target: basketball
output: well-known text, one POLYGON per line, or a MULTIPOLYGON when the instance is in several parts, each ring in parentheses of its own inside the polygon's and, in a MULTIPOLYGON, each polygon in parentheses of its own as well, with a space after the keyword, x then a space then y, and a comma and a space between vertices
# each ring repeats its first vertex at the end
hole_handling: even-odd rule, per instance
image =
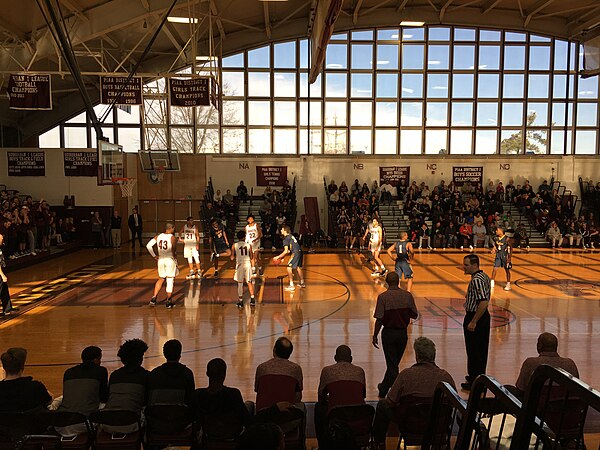
POLYGON ((282 263, 282 259, 276 258, 278 257, 273 257, 272 260, 274 265, 280 265, 282 263))

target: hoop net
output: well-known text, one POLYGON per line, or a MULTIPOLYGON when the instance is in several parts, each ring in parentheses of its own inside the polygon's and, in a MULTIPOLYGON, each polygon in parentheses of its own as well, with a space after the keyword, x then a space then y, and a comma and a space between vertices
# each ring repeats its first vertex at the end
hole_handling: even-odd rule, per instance
POLYGON ((123 198, 127 197, 131 197, 133 194, 133 190, 136 184, 137 180, 136 178, 113 178, 112 181, 118 184, 121 190, 122 196, 123 198))
POLYGON ((166 172, 166 168, 163 166, 159 166, 154 172, 155 175, 158 182, 162 182, 164 178, 166 172))

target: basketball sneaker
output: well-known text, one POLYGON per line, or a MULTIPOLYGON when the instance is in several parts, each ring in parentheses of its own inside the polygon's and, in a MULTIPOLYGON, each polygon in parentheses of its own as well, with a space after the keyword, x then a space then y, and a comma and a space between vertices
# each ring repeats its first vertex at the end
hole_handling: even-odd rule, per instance
POLYGON ((156 297, 152 297, 149 303, 150 306, 156 306, 157 302, 157 301, 156 297))
POLYGON ((197 279, 201 279, 202 277, 201 271, 199 270, 198 269, 195 273, 195 278, 197 279))
POLYGON ((186 280, 190 280, 195 278, 196 276, 194 271, 190 271, 189 275, 187 277, 186 275, 186 280))
POLYGON ((253 297, 251 297, 250 302, 250 306, 255 306, 256 304, 255 298, 253 297))
POLYGON ((237 307, 241 309, 242 307, 243 309, 243 301, 242 299, 238 299, 238 302, 236 304, 237 307))
POLYGON ((219 271, 217 270, 215 270, 214 275, 214 276, 216 279, 219 275, 219 271))
POLYGON ((289 285, 284 288, 285 291, 295 291, 295 286, 293 285, 289 285))
POLYGON ((504 288, 505 291, 510 291, 511 289, 511 287, 510 282, 507 282, 504 288))
POLYGON ((383 276, 382 277, 386 275, 388 272, 388 271, 385 267, 384 270, 379 273, 379 276, 383 276))
POLYGON ((300 283, 299 286, 301 288, 306 288, 306 285, 304 281, 300 283))
POLYGON ((380 272, 378 270, 374 270, 371 274, 372 277, 376 277, 380 276, 380 272))
POLYGON ((169 300, 166 303, 166 308, 168 309, 172 309, 174 307, 174 303, 169 300))

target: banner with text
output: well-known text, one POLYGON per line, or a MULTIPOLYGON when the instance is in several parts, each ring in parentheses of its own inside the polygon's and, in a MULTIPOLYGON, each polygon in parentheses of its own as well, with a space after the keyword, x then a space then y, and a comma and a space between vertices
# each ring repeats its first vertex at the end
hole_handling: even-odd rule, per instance
POLYGON ((171 106, 189 107, 200 106, 208 106, 211 104, 210 97, 210 78, 205 77, 203 78, 177 79, 173 78, 169 78, 169 87, 171 103, 171 106))
POLYGON ((142 77, 133 77, 128 81, 126 77, 100 76, 100 86, 101 104, 111 104, 113 103, 121 105, 138 105, 142 104, 142 77))
POLYGON ((9 106, 12 109, 29 110, 52 110, 51 79, 50 75, 38 75, 12 74, 9 78, 7 93, 9 97, 9 106))
POLYGON ((384 184, 389 184, 395 187, 397 187, 402 179, 408 187, 409 182, 410 172, 410 167, 408 166, 404 167, 393 166, 389 167, 379 167, 380 175, 380 186, 384 184))
POLYGON ((477 183, 481 185, 483 181, 483 166, 476 167, 454 166, 453 169, 453 181, 456 186, 462 186, 466 182, 470 182, 473 186, 473 184, 477 183))
POLYGON ((7 152, 8 172, 8 176, 45 176, 45 152, 41 151, 42 152, 7 152))
POLYGON ((257 186, 284 186, 287 179, 287 166, 257 166, 256 169, 257 186))
POLYGON ((64 157, 64 175, 74 177, 96 177, 98 172, 98 156, 97 152, 65 152, 63 153, 64 157))

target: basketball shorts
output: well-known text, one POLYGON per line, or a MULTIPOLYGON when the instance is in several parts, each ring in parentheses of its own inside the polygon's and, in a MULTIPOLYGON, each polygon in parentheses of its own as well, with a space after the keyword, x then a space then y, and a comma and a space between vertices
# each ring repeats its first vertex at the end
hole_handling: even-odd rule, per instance
POLYGON ((396 260, 395 265, 395 271, 401 279, 403 273, 406 279, 408 279, 413 277, 413 272, 412 267, 408 260, 396 260))
POLYGON ((239 283, 246 282, 250 282, 252 274, 252 268, 250 262, 238 264, 234 275, 234 281, 239 283))
POLYGON ((224 240, 222 241, 216 241, 214 244, 215 249, 216 253, 223 253, 230 249, 229 248, 227 245, 227 244, 224 240))
POLYGON ((293 269, 302 268, 303 264, 303 254, 304 253, 300 252, 299 253, 293 254, 288 262, 287 266, 292 268, 293 269))
POLYGON ((370 241, 369 246, 369 250, 373 253, 382 251, 381 250, 381 245, 382 245, 381 241, 376 242, 370 241))
POLYGON ((252 242, 246 242, 252 246, 253 253, 254 252, 258 252, 260 249, 260 239, 252 242))
POLYGON ((171 257, 161 257, 158 261, 158 274, 160 278, 173 278, 177 276, 179 272, 177 265, 177 263, 175 259, 171 257))
POLYGON ((192 261, 192 257, 195 261, 199 261, 199 253, 196 247, 194 246, 184 246, 184 258, 185 258, 190 262, 192 261))
POLYGON ((507 259, 505 256, 501 256, 497 255, 494 261, 494 267, 497 268, 504 268, 508 269, 512 268, 512 265, 509 266, 511 267, 507 267, 508 263, 507 264, 507 259))

